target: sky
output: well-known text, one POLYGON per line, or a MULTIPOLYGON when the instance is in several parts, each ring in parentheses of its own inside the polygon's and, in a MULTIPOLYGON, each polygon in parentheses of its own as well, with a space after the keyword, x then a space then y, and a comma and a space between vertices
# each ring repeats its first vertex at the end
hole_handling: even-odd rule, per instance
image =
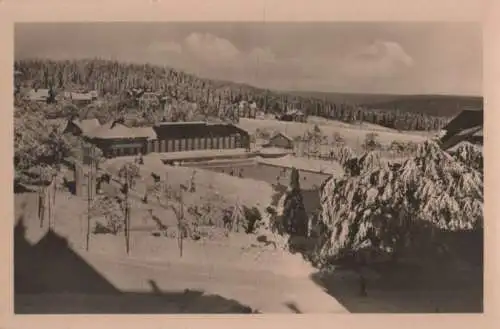
POLYGON ((99 57, 131 62, 159 64, 186 71, 203 77, 247 83, 259 87, 281 90, 292 90, 358 93, 482 95, 482 32, 480 24, 467 22, 358 22, 290 23, 231 23, 197 22, 157 23, 135 22, 93 23, 19 23, 15 25, 14 49, 16 59, 31 58, 73 59, 99 57))

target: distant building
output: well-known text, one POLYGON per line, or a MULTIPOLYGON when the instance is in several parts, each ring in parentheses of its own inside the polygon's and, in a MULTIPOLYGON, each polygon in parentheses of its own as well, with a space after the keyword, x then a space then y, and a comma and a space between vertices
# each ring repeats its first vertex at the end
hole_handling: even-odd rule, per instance
POLYGON ((278 115, 277 118, 279 120, 284 121, 288 121, 305 122, 306 120, 306 115, 301 111, 294 109, 295 110, 290 110, 283 114, 278 115))
POLYGON ((64 98, 70 101, 75 105, 81 106, 85 106, 90 104, 96 99, 97 99, 94 94, 88 93, 76 92, 72 91, 70 92, 64 92, 64 98))
POLYGON ((464 141, 479 145, 483 145, 483 127, 484 121, 482 109, 468 109, 463 111, 449 122, 443 129, 440 140, 441 146, 445 151, 464 141))
POLYGON ((263 120, 266 118, 265 113, 264 111, 257 111, 256 114, 256 119, 263 120))
POLYGON ((158 94, 157 93, 149 92, 144 92, 138 99, 139 105, 141 106, 160 105, 160 98, 158 94))
POLYGON ((31 101, 38 102, 47 102, 47 101, 49 98, 49 89, 42 89, 34 88, 36 89, 32 89, 27 93, 26 98, 31 101))
POLYGON ((265 144, 264 147, 273 147, 287 149, 293 149, 294 147, 294 143, 293 139, 285 134, 280 132, 280 133, 275 134, 274 136, 269 139, 268 143, 265 144))

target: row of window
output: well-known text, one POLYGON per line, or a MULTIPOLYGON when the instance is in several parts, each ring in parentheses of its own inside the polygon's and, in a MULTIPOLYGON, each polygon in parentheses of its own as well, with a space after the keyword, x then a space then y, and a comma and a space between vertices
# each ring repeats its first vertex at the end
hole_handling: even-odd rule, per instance
POLYGON ((140 153, 145 154, 154 152, 159 153, 173 152, 195 150, 220 149, 228 149, 241 148, 242 144, 240 136, 236 135, 231 136, 207 138, 177 139, 178 140, 152 140, 147 142, 145 146, 139 146, 136 144, 128 145, 124 144, 120 145, 114 145, 107 150, 106 153, 108 157, 125 156, 132 156, 140 153))
POLYGON ((170 140, 155 140, 147 142, 147 153, 154 152, 161 153, 194 150, 217 149, 232 149, 241 147, 241 142, 238 136, 228 136, 224 137, 200 138, 170 140))

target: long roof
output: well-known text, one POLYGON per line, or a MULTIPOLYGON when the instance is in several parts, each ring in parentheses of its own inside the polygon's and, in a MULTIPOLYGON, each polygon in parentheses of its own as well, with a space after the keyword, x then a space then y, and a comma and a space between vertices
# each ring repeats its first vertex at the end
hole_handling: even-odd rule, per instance
POLYGON ((84 135, 90 138, 103 139, 133 139, 138 138, 151 140, 158 139, 185 138, 191 138, 211 136, 227 136, 233 134, 238 134, 249 135, 246 131, 234 125, 225 123, 188 122, 168 122, 160 123, 152 127, 130 127, 118 122, 109 122, 100 126, 97 121, 97 126, 84 132, 84 135))
POLYGON ((233 134, 238 134, 249 135, 246 131, 232 124, 222 123, 210 123, 198 121, 200 122, 176 122, 162 123, 154 126, 153 128, 160 139, 175 138, 189 138, 204 137, 212 135, 213 136, 225 136, 233 134))
POLYGON ((145 139, 156 139, 156 135, 154 131, 151 127, 128 127, 120 123, 109 122, 93 130, 86 134, 87 137, 99 139, 134 139, 138 138, 145 139))

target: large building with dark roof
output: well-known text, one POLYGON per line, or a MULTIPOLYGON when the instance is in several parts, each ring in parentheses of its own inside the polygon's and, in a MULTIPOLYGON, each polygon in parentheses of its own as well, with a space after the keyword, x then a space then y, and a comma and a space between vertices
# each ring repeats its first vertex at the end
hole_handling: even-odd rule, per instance
POLYGON ((156 140, 150 140, 147 144, 146 153, 155 152, 163 153, 164 152, 173 152, 195 150, 224 149, 249 148, 250 139, 248 133, 242 129, 234 125, 225 123, 189 122, 165 122, 152 127, 157 136, 156 140))
POLYGON ((190 122, 164 122, 151 127, 129 127, 119 122, 113 122, 100 126, 85 134, 86 138, 101 149, 106 157, 111 157, 153 153, 182 152, 180 151, 231 149, 243 148, 248 149, 250 145, 249 134, 244 130, 232 124, 224 123, 190 122))

